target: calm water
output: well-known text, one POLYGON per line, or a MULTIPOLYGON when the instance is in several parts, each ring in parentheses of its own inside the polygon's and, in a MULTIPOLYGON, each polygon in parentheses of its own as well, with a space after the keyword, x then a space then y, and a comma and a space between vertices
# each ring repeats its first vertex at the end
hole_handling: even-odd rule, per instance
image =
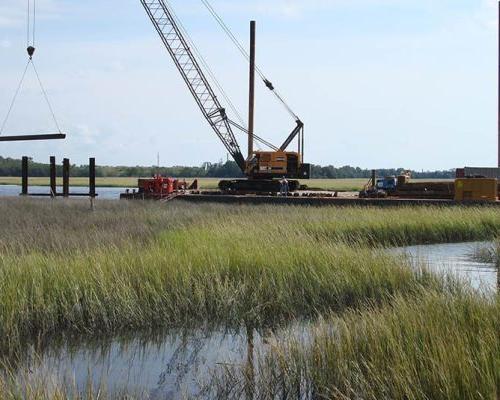
MULTIPOLYGON (((263 354, 275 343, 291 337, 307 340, 308 334, 307 324, 296 324, 276 332, 233 332, 196 330, 176 331, 151 339, 120 339, 98 343, 65 345, 39 353, 32 351, 22 363, 21 382, 26 379, 26 370, 29 371, 27 379, 39 382, 41 378, 48 389, 65 383, 72 388, 76 387, 83 393, 91 381, 96 388, 101 384, 112 394, 117 395, 124 392, 136 394, 145 399, 165 399, 202 398, 207 397, 201 390, 209 383, 213 373, 219 371, 225 366, 253 366, 253 359, 258 354, 263 354)), ((476 288, 496 289, 496 271, 492 265, 472 261, 470 256, 476 247, 489 245, 486 243, 464 243, 426 246, 415 246, 390 250, 397 254, 405 254, 416 265, 426 264, 435 271, 440 272, 444 271, 456 273, 460 277, 472 283, 476 288)))
POLYGON ((204 391, 209 386, 212 376, 226 367, 246 367, 255 368, 254 360, 257 356, 265 353, 278 339, 282 340, 292 335, 296 338, 305 339, 307 325, 294 325, 286 330, 261 333, 254 331, 247 335, 246 331, 239 332, 209 331, 200 330, 174 331, 151 340, 133 339, 117 339, 108 343, 88 344, 65 346, 56 350, 48 350, 41 355, 33 351, 27 356, 19 376, 21 382, 26 381, 26 370, 29 370, 28 382, 44 382, 48 390, 65 385, 84 393, 90 382, 95 390, 102 386, 109 394, 116 395, 127 393, 154 400, 165 399, 206 398, 204 391))
MULTIPOLYGON (((119 199, 121 193, 125 192, 125 188, 96 188, 96 191, 99 199, 119 199)), ((19 196, 21 192, 21 186, 13 185, 0 185, 0 197, 4 196, 19 196)), ((29 192, 33 194, 46 194, 50 192, 50 190, 48 187, 36 186, 29 186, 29 192)), ((89 188, 87 187, 70 187, 70 193, 89 193, 89 188)), ((62 192, 62 187, 58 187, 58 192, 62 192)))
POLYGON ((433 271, 440 273, 451 273, 471 284, 474 288, 488 291, 495 290, 497 285, 497 271, 495 265, 491 263, 483 263, 475 261, 472 256, 477 248, 484 248, 492 245, 492 243, 486 242, 474 242, 472 243, 444 244, 434 245, 425 245, 405 247, 391 250, 393 253, 406 255, 413 265, 417 266, 422 264, 427 266, 433 271))

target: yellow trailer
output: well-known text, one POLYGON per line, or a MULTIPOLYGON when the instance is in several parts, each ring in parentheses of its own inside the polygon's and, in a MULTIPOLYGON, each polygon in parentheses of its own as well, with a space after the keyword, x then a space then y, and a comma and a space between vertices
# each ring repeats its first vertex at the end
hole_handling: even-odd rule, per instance
POLYGON ((455 180, 455 201, 498 201, 498 179, 482 178, 460 178, 455 180))

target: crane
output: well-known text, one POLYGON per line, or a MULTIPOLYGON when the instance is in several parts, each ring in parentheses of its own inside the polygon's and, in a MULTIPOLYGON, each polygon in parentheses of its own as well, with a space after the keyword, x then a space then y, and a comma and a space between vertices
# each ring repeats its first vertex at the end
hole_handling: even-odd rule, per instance
MULTIPOLYGON (((303 163, 303 139, 304 125, 300 119, 296 116, 296 126, 281 146, 277 147, 253 134, 253 128, 249 131, 229 118, 225 108, 218 99, 205 74, 189 45, 182 28, 179 24, 173 11, 166 0, 140 0, 149 17, 203 115, 247 179, 224 180, 219 183, 219 188, 224 191, 256 191, 275 192, 279 190, 279 182, 276 178, 286 177, 293 180, 289 181, 290 190, 294 192, 299 186, 299 181, 294 179, 310 179, 310 165, 303 163), (245 158, 236 139, 233 128, 242 130, 249 135, 249 155, 245 158), (273 150, 270 151, 254 151, 251 144, 254 139, 261 141, 273 150), (297 136, 299 144, 297 152, 286 151, 289 146, 297 136)), ((272 83, 266 80, 266 85, 270 90, 274 90, 272 83)))

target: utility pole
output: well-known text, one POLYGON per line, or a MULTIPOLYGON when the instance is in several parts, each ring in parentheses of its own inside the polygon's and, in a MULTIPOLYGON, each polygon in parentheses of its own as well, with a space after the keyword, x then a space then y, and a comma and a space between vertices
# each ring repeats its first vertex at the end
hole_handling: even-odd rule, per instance
POLYGON ((499 37, 498 38, 499 51, 498 56, 499 54, 498 77, 498 166, 500 169, 500 1, 498 4, 499 13, 498 22, 499 23, 498 30, 499 37))
POLYGON ((256 22, 251 20, 250 25, 250 63, 249 86, 249 111, 248 134, 248 158, 252 157, 254 149, 254 137, 255 105, 255 74, 256 52, 256 22))

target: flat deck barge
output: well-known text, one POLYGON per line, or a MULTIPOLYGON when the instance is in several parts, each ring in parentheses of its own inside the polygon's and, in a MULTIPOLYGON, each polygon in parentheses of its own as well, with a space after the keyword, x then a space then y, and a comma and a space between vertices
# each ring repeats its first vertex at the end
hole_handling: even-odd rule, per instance
POLYGON ((181 201, 192 203, 211 203, 226 204, 249 205, 260 205, 264 204, 279 205, 323 206, 367 206, 388 207, 393 206, 397 207, 402 206, 454 206, 458 205, 465 206, 483 205, 488 206, 500 206, 500 201, 494 202, 457 202, 453 200, 443 199, 408 199, 394 198, 372 199, 363 199, 355 197, 320 197, 298 196, 290 196, 286 197, 278 196, 242 195, 204 194, 183 194, 175 197, 172 201, 177 202, 181 201))

